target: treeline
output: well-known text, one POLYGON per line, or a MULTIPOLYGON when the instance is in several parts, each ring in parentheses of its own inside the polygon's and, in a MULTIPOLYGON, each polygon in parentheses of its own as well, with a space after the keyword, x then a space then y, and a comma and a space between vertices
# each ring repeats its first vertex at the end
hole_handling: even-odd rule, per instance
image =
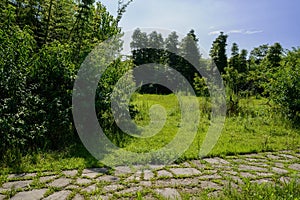
MULTIPOLYGON (((299 98, 300 90, 300 76, 299 72, 300 68, 299 64, 300 60, 300 48, 294 48, 291 50, 284 50, 282 46, 278 43, 271 45, 265 44, 255 48, 248 55, 248 51, 244 49, 239 50, 238 44, 234 43, 231 48, 231 52, 227 53, 227 42, 228 36, 221 32, 219 36, 215 39, 209 53, 211 59, 202 58, 198 45, 199 40, 192 29, 180 42, 176 32, 172 32, 165 40, 160 33, 154 32, 148 34, 137 28, 133 33, 131 47, 133 56, 132 58, 135 66, 150 63, 158 63, 162 66, 170 66, 182 74, 189 82, 199 96, 209 96, 206 77, 202 77, 196 69, 206 69, 208 73, 212 73, 210 70, 217 68, 223 79, 226 87, 228 99, 228 112, 232 113, 237 112, 239 100, 241 98, 252 96, 268 98, 278 104, 287 116, 295 121, 299 120, 300 107, 299 98)), ((149 93, 165 94, 171 91, 159 85, 149 85, 142 88, 140 92, 149 93)), ((173 77, 165 77, 171 79, 173 77)))
MULTIPOLYGON (((87 55, 98 43, 107 39, 121 32, 118 23, 131 0, 126 3, 119 2, 118 17, 111 16, 102 4, 93 0, 76 1, 70 0, 0 0, 0 89, 1 93, 0 104, 0 139, 1 143, 0 150, 0 159, 5 163, 16 163, 24 153, 36 152, 38 150, 51 150, 60 149, 77 141, 77 135, 72 122, 72 91, 75 78, 80 65, 87 55)), ((102 102, 97 104, 98 116, 104 118, 109 115, 102 114, 111 106, 105 98, 109 97, 99 93, 111 92, 113 87, 102 83, 108 80, 118 80, 127 69, 131 67, 131 63, 117 60, 110 68, 112 73, 106 75, 103 81, 99 83, 98 97, 97 102, 102 102)))
MULTIPOLYGON (((200 66, 200 59, 201 57, 197 42, 199 41, 195 34, 194 30, 192 30, 179 42, 179 37, 176 32, 172 32, 165 40, 161 34, 154 31, 149 34, 143 32, 142 33, 140 29, 136 29, 132 36, 132 41, 130 45, 131 46, 133 63, 137 66, 150 63, 154 63, 161 64, 160 66, 169 66, 176 70, 185 77, 188 82, 192 84, 195 74, 199 75, 197 68, 201 67, 200 66)), ((149 84, 151 85, 143 86, 139 92, 146 93, 167 94, 172 92, 170 90, 160 85, 156 84, 149 84)), ((173 76, 163 77, 170 80, 167 81, 172 81, 173 76)))

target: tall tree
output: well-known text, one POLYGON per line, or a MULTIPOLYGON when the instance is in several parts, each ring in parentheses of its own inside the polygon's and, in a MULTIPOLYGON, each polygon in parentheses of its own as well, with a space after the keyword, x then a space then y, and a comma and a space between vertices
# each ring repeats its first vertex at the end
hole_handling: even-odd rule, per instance
POLYGON ((222 32, 220 34, 215 40, 212 45, 212 47, 210 51, 210 56, 212 59, 212 60, 217 67, 220 72, 220 73, 224 73, 227 65, 227 58, 226 54, 227 38, 229 37, 222 32))
POLYGON ((195 75, 199 73, 198 72, 197 69, 199 68, 200 62, 200 58, 201 58, 199 49, 197 44, 198 40, 195 34, 194 30, 191 30, 182 41, 180 45, 181 56, 186 60, 182 60, 181 67, 183 69, 178 69, 187 79, 192 85, 195 75))
POLYGON ((239 66, 238 71, 244 73, 248 71, 248 63, 247 59, 248 51, 246 49, 242 49, 239 55, 239 62, 240 62, 239 66))
POLYGON ((140 29, 137 29, 133 32, 132 37, 132 41, 130 44, 130 45, 132 52, 134 64, 139 65, 146 63, 148 59, 146 49, 148 46, 148 38, 147 33, 142 32, 140 29))
POLYGON ((179 51, 179 43, 178 38, 179 38, 176 32, 171 32, 165 40, 166 56, 166 63, 169 65, 167 66, 174 68, 175 70, 179 70, 177 69, 180 68, 179 64, 180 60, 179 55, 178 57, 179 51))
POLYGON ((176 32, 173 32, 169 34, 165 41, 165 46, 167 51, 168 50, 170 52, 172 52, 176 54, 180 53, 179 52, 179 48, 178 50, 179 43, 178 39, 179 37, 176 32))
POLYGON ((269 47, 269 45, 268 44, 264 44, 262 45, 258 46, 260 47, 255 47, 250 53, 249 60, 250 60, 252 64, 260 64, 260 62, 264 59, 267 54, 269 47))
POLYGON ((148 62, 155 63, 161 63, 161 65, 164 61, 164 50, 163 52, 164 44, 164 40, 161 34, 156 32, 157 31, 153 31, 153 32, 149 34, 148 39, 148 47, 149 49, 147 50, 148 58, 149 58, 148 62))

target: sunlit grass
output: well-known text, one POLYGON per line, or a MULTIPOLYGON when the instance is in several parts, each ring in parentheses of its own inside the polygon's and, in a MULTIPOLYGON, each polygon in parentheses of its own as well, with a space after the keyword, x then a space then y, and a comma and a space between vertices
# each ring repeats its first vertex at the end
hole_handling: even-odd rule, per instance
MULTIPOLYGON (((199 158, 199 151, 203 145, 203 142, 210 124, 210 117, 211 103, 208 99, 199 97, 200 118, 198 128, 195 137, 189 135, 193 127, 188 127, 182 128, 181 117, 180 103, 175 95, 162 95, 136 94, 132 102, 137 110, 134 120, 137 125, 141 127, 145 127, 151 123, 150 111, 152 106, 152 119, 156 120, 158 124, 165 121, 165 123, 161 130, 148 129, 140 134, 146 138, 137 138, 127 142, 124 150, 131 152, 142 153, 150 153, 139 157, 129 156, 124 152, 118 151, 113 153, 105 158, 114 164, 130 164, 135 163, 138 159, 150 163, 155 163, 174 156, 172 151, 160 152, 155 152, 173 141, 177 134, 178 130, 183 130, 184 137, 192 137, 192 143, 179 159, 177 159, 178 162, 186 160, 199 158)), ((236 114, 226 118, 223 130, 218 141, 212 150, 207 156, 224 156, 245 153, 282 150, 289 149, 300 149, 300 131, 272 109, 267 99, 262 99, 248 98, 240 100, 240 104, 236 114)), ((3 173, 15 171, 36 171, 55 170, 101 166, 101 163, 91 156, 82 144, 74 144, 74 146, 68 148, 63 151, 51 152, 44 152, 26 155, 22 157, 21 162, 8 166, 1 167, 3 173)), ((192 105, 187 116, 193 116, 194 113, 192 105)), ((184 145, 180 140, 175 146, 184 145)), ((188 102, 188 96, 184 101, 188 102)), ((189 124, 196 125, 194 122, 189 124)))

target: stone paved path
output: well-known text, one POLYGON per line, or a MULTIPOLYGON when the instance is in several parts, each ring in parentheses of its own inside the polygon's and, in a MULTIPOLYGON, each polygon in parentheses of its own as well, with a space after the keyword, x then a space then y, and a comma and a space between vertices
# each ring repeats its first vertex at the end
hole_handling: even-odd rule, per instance
POLYGON ((40 199, 53 200, 58 200, 71 199, 75 200, 92 199, 136 199, 138 194, 142 195, 144 199, 157 199, 161 198, 172 199, 181 199, 181 193, 197 194, 207 190, 209 195, 213 195, 220 191, 230 183, 231 186, 238 188, 246 182, 265 183, 272 183, 276 179, 282 182, 287 182, 293 179, 300 178, 300 153, 293 151, 282 151, 280 152, 252 154, 237 156, 229 156, 225 158, 211 158, 189 161, 178 165, 162 166, 151 165, 147 166, 118 167, 113 171, 103 168, 98 168, 79 170, 72 170, 57 172, 28 173, 20 174, 11 174, 7 176, 4 182, 0 187, 0 200, 6 199, 19 200, 36 200, 40 199))

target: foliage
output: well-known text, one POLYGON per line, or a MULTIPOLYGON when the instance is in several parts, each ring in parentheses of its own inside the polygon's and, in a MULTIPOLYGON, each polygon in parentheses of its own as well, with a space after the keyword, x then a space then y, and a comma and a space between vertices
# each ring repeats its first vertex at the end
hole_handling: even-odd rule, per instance
MULTIPOLYGON (((122 4, 117 20, 107 12, 106 8, 99 2, 95 4, 93 0, 83 1, 61 0, 62 1, 50 0, 41 1, 37 0, 19 0, 15 1, 5 0, 0 2, 0 39, 1 43, 0 48, 0 87, 1 91, 0 110, 1 117, 0 122, 1 136, 0 159, 4 159, 3 163, 14 164, 20 161, 22 155, 41 150, 52 150, 64 148, 71 143, 75 142, 77 137, 72 124, 71 110, 72 106, 71 101, 72 91, 76 73, 88 53, 99 43, 120 32, 118 23, 128 4, 122 4)), ((109 78, 119 77, 119 73, 112 73, 109 78)), ((119 63, 113 66, 118 70, 123 66, 119 63)))
POLYGON ((289 51, 287 55, 281 62, 281 66, 274 78, 270 87, 271 95, 275 102, 276 102, 284 108, 289 117, 295 120, 295 122, 299 122, 300 116, 300 100, 299 96, 300 92, 300 48, 294 48, 293 50, 289 51))
POLYGON ((222 31, 220 34, 215 40, 212 45, 210 52, 210 56, 215 65, 218 69, 220 73, 224 73, 227 66, 227 57, 226 53, 227 39, 228 35, 224 35, 224 34, 222 31))
MULTIPOLYGON (((166 39, 164 40, 161 35, 155 31, 149 34, 143 32, 139 29, 136 29, 132 36, 131 48, 133 61, 136 66, 139 66, 143 64, 154 63, 160 64, 164 66, 169 65, 167 66, 171 67, 176 70, 187 79, 187 80, 193 87, 193 81, 195 74, 199 75, 197 70, 200 65, 200 54, 198 44, 197 45, 198 40, 196 37, 194 30, 192 30, 183 38, 181 42, 178 41, 178 35, 174 32, 170 33, 166 39)), ((168 89, 159 85, 151 85, 149 86, 143 86, 140 92, 145 93, 152 93, 169 94, 170 92, 168 89)), ((173 77, 166 77, 167 79, 172 80, 173 77)))
POLYGON ((24 27, 24 30, 21 30, 17 27, 13 26, 8 29, 0 29, 0 39, 1 43, 0 50, 0 88, 1 92, 0 109, 1 120, 0 118, 1 142, 0 155, 2 156, 8 150, 14 151, 16 149, 24 150, 28 148, 36 148, 35 142, 40 138, 41 134, 45 131, 44 127, 44 123, 39 121, 39 117, 40 113, 32 109, 33 108, 40 103, 40 99, 31 93, 33 92, 27 86, 28 67, 31 61, 31 56, 34 48, 35 42, 28 27, 24 27))

